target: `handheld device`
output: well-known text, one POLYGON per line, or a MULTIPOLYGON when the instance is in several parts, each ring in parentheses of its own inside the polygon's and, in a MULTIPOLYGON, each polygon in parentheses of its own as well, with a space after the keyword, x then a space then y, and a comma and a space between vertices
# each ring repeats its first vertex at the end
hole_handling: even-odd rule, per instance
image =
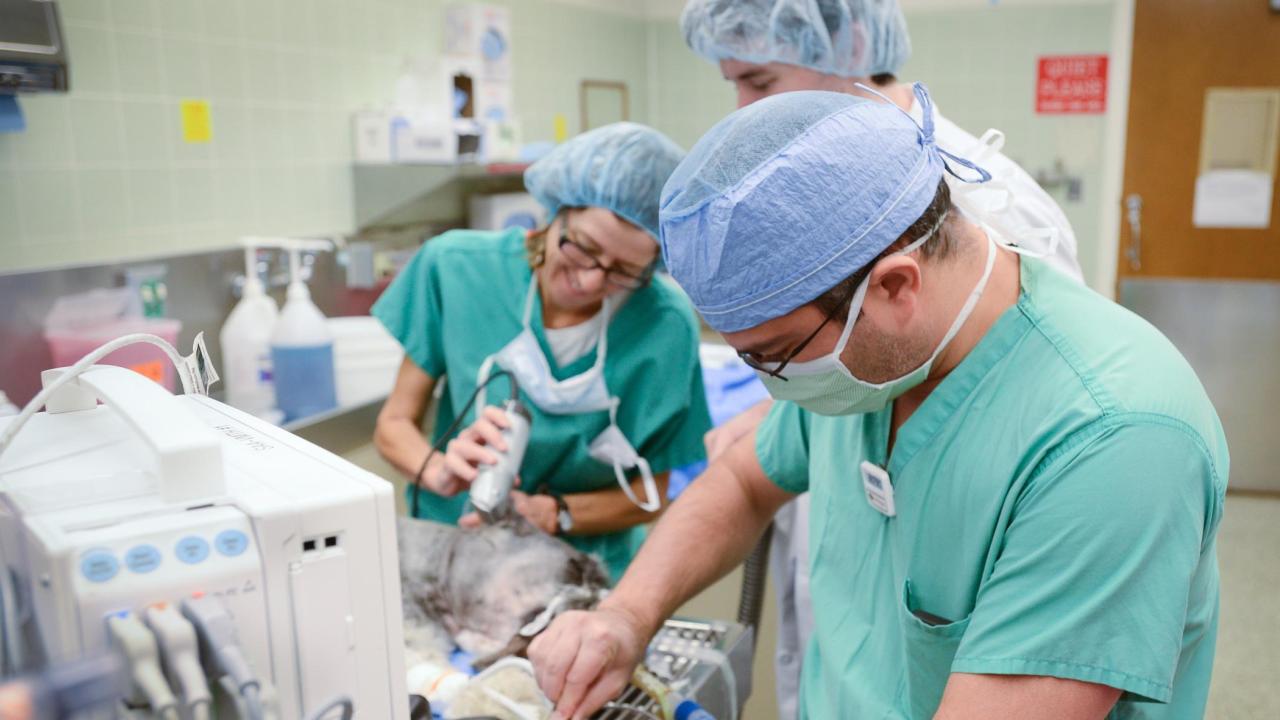
POLYGON ((510 426, 501 432, 508 448, 505 452, 494 451, 498 458, 497 464, 480 466, 478 475, 470 486, 470 501, 481 517, 488 523, 505 517, 511 512, 510 495, 522 462, 528 442, 532 416, 520 401, 513 398, 504 402, 503 409, 510 421, 510 426))

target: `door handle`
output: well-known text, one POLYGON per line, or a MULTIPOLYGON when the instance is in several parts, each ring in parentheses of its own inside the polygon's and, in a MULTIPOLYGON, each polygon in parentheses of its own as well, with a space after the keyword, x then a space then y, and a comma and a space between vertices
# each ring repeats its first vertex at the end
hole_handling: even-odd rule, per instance
POLYGON ((1131 271, 1141 271, 1141 215, 1143 203, 1141 196, 1135 193, 1127 196, 1125 200, 1126 214, 1130 229, 1130 242, 1125 252, 1131 271))

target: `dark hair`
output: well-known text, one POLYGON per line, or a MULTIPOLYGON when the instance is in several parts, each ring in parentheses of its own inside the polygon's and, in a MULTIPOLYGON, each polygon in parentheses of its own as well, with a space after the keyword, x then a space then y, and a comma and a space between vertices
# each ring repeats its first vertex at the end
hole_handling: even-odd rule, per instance
POLYGON ((885 86, 895 83, 897 79, 893 73, 878 73, 870 76, 873 83, 878 86, 885 86))
MULTIPOLYGON (((825 314, 835 314, 842 304, 848 305, 859 284, 863 281, 877 262, 918 240, 936 228, 936 232, 918 248, 921 256, 927 259, 945 259, 955 252, 957 244, 946 224, 953 206, 945 179, 939 181, 934 198, 921 216, 894 242, 867 264, 816 298, 813 302, 817 308, 825 314)), ((835 316, 841 320, 847 320, 847 307, 835 316)))

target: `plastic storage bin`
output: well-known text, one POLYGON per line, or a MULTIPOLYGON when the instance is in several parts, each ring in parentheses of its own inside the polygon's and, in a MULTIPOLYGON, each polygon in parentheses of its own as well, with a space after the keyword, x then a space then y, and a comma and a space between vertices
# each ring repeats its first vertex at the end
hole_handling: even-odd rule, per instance
MULTIPOLYGON (((159 336, 176 347, 182 326, 181 321, 165 318, 128 318, 112 321, 104 325, 75 328, 46 329, 45 336, 56 367, 70 366, 103 344, 122 336, 135 333, 147 333, 159 336)), ((109 354, 98 363, 120 366, 133 370, 158 382, 171 391, 176 390, 176 372, 171 360, 161 349, 149 344, 132 344, 109 354)))
POLYGON ((345 407, 359 405, 385 397, 392 388, 404 355, 402 347, 385 329, 376 318, 366 316, 330 318, 327 322, 334 339, 335 376, 338 406, 345 407))

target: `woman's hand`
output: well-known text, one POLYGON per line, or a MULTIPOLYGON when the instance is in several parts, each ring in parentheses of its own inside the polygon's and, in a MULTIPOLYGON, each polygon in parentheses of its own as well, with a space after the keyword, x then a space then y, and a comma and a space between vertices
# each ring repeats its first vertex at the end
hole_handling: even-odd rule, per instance
POLYGON ((424 487, 441 496, 453 496, 470 485, 476 478, 481 464, 495 464, 499 461, 495 452, 505 452, 508 448, 501 432, 510 426, 510 421, 502 410, 493 406, 485 408, 479 419, 448 443, 442 460, 434 460, 419 480, 424 487))
MULTIPOLYGON (((558 528, 558 507, 554 498, 548 495, 529 495, 517 490, 512 490, 510 495, 513 511, 524 517, 534 526, 550 535, 556 535, 558 528)), ((483 522, 478 513, 472 512, 460 518, 458 523, 460 527, 469 528, 479 527, 483 522)))

